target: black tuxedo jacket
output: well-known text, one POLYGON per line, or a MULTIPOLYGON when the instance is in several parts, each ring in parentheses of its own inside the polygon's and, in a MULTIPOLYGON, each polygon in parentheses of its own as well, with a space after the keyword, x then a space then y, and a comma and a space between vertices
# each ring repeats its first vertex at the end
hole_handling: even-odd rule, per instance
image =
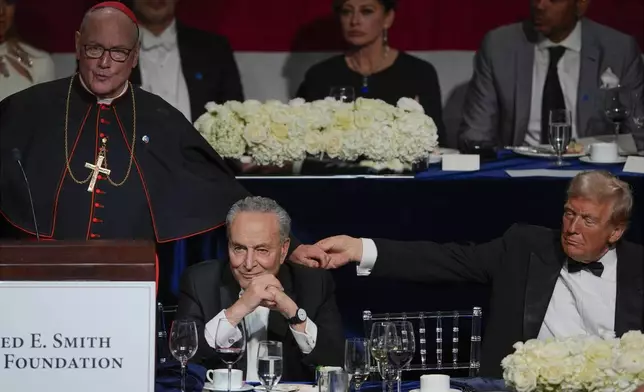
MULTIPOLYGON (((371 275, 418 281, 422 283, 444 281, 483 283, 491 286, 490 309, 483 309, 486 329, 482 342, 480 375, 500 378, 502 371, 500 364, 503 358, 513 352, 512 345, 516 342, 536 338, 539 332, 557 280, 566 258, 560 243, 560 232, 541 227, 514 224, 502 237, 487 243, 475 246, 464 246, 453 244, 444 245, 428 242, 401 242, 386 240, 374 240, 378 251, 378 258, 371 275)), ((642 330, 644 314, 644 247, 627 242, 620 242, 617 246, 617 283, 615 325, 616 335, 620 336, 630 330, 642 330)))
MULTIPOLYGON (((186 81, 190 102, 192 122, 205 112, 205 105, 209 102, 223 103, 229 100, 244 101, 244 96, 239 71, 233 55, 233 52, 226 38, 219 35, 188 27, 177 21, 177 43, 179 50, 182 70, 186 81)), ((140 69, 138 65, 131 74, 130 81, 137 86, 142 83, 140 69)))
MULTIPOLYGON (((344 342, 341 318, 335 300, 333 279, 328 271, 314 269, 291 263, 287 261, 281 267, 277 276, 288 296, 301 308, 305 309, 309 318, 316 324, 318 331, 315 348, 310 354, 304 355, 297 344, 286 320, 279 312, 271 311, 269 317, 267 340, 283 341, 283 381, 314 381, 315 366, 343 366, 344 342)), ((200 263, 188 268, 182 278, 180 290, 177 318, 186 318, 196 321, 199 335, 199 349, 193 360, 211 369, 226 367, 205 340, 204 331, 205 324, 213 318, 222 310, 233 304, 239 297, 240 287, 233 276, 228 262, 214 260, 200 263)), ((236 367, 246 370, 246 354, 237 362, 236 367)))

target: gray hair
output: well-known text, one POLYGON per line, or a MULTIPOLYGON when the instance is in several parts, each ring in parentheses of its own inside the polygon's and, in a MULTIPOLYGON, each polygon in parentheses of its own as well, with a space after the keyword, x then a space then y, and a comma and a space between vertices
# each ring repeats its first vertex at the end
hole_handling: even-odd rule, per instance
POLYGON ((568 199, 573 198, 583 198, 592 200, 601 203, 608 202, 612 204, 611 222, 616 225, 627 224, 630 219, 633 202, 633 198, 630 186, 626 183, 607 171, 584 171, 575 176, 571 182, 567 191, 568 199))
MULTIPOLYGON (((103 11, 107 10, 122 13, 121 11, 115 8, 107 6, 102 6, 100 7, 94 8, 87 11, 84 15, 82 20, 78 31, 83 34, 89 19, 94 12, 103 11)), ((138 25, 133 20, 132 23, 135 28, 135 33, 133 37, 135 42, 134 44, 138 43, 140 35, 140 30, 138 25)))
POLYGON ((242 212, 247 212, 270 213, 275 214, 278 220, 280 237, 281 242, 284 243, 290 236, 291 219, 288 213, 276 202, 272 199, 259 196, 253 196, 251 197, 247 197, 236 202, 229 211, 226 217, 226 224, 228 231, 237 213, 242 212))

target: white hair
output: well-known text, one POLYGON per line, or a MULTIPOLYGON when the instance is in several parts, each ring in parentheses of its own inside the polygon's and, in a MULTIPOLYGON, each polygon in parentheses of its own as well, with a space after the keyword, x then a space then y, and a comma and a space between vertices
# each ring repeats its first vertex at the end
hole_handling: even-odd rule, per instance
POLYGON ((279 225, 280 240, 283 244, 290 236, 291 219, 288 213, 275 201, 269 198, 258 196, 251 196, 237 201, 230 209, 226 217, 226 221, 227 231, 229 229, 235 216, 240 212, 248 212, 271 213, 276 215, 279 225))

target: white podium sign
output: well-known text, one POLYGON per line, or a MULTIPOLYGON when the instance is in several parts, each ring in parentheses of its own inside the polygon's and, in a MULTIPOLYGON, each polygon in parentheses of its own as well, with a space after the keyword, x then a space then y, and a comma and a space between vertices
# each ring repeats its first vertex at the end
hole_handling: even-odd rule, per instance
POLYGON ((155 282, 4 282, 0 283, 0 391, 43 392, 59 392, 80 391, 107 392, 122 391, 153 392, 155 367, 155 282))

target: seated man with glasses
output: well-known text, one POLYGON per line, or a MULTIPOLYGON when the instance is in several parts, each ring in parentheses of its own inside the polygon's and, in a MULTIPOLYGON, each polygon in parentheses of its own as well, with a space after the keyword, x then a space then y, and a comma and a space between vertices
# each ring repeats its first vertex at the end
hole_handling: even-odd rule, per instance
MULTIPOLYGON (((31 87, 0 102, 0 214, 10 225, 0 231, 0 237, 19 237, 28 235, 60 240, 125 239, 155 240, 160 243, 205 233, 223 225, 227 211, 235 201, 248 195, 221 158, 178 110, 159 97, 132 86, 128 81, 139 55, 139 30, 134 13, 120 2, 104 2, 93 7, 86 13, 75 39, 79 72, 71 77, 31 87)), ((299 254, 310 247, 300 247, 293 257, 299 254)))
POLYGON ((257 359, 259 342, 265 340, 279 341, 283 343, 282 380, 299 381, 313 381, 316 366, 343 365, 344 342, 340 315, 335 300, 333 279, 328 271, 303 266, 284 261, 289 247, 290 218, 287 212, 274 201, 263 197, 248 197, 234 204, 226 219, 228 238, 228 260, 207 261, 188 268, 182 277, 177 318, 196 321, 199 339, 198 351, 193 359, 210 368, 223 368, 226 364, 214 353, 217 347, 225 347, 227 337, 233 336, 235 327, 239 326, 246 331, 246 353, 235 365, 241 368, 247 381, 258 381, 257 359))

